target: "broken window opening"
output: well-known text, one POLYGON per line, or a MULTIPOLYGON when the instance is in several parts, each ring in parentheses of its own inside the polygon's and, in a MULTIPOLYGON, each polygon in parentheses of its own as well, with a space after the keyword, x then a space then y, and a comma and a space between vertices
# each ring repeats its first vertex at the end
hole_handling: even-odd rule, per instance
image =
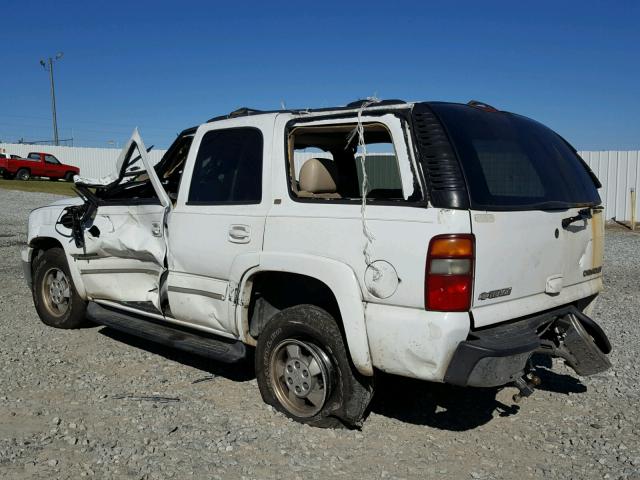
MULTIPOLYGON (((126 200, 145 203, 150 202, 155 204, 159 200, 141 158, 138 147, 134 142, 129 152, 130 161, 123 165, 118 182, 96 190, 96 194, 101 200, 110 202, 126 200)), ((174 204, 177 198, 180 182, 190 147, 193 140, 193 133, 178 137, 167 151, 160 161, 153 167, 164 189, 174 204)))
MULTIPOLYGON (((338 124, 336 125, 308 126, 293 127, 289 135, 289 171, 291 191, 294 197, 309 199, 338 199, 358 201, 363 198, 362 183, 363 175, 361 161, 362 151, 358 144, 358 138, 349 138, 356 124, 338 124)), ((397 155, 390 132, 382 123, 370 123, 363 126, 367 153, 365 161, 368 179, 367 200, 404 201, 401 178, 397 155)))

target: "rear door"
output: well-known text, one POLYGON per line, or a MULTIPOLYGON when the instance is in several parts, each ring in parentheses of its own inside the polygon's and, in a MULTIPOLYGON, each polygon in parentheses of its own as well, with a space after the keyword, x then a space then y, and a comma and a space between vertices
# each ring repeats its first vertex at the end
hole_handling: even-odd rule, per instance
POLYGON ((29 161, 28 169, 29 168, 32 176, 46 176, 46 165, 43 158, 40 153, 33 152, 29 153, 27 158, 29 161))
POLYGON ((269 157, 273 124, 271 117, 253 119, 252 127, 234 123, 232 128, 221 123, 207 124, 200 127, 193 140, 176 205, 168 219, 169 242, 167 290, 172 317, 233 337, 239 334, 235 319, 235 305, 234 298, 241 274, 257 264, 262 247, 266 214, 270 206, 269 185, 262 173, 268 171, 264 163, 269 157))
POLYGON ((596 180, 572 148, 559 136, 539 123, 517 115, 462 105, 441 104, 434 108, 446 128, 458 154, 469 192, 471 225, 476 239, 476 258, 472 310, 475 326, 479 327, 541 311, 578 300, 598 292, 602 286, 601 272, 603 256, 603 222, 596 180))

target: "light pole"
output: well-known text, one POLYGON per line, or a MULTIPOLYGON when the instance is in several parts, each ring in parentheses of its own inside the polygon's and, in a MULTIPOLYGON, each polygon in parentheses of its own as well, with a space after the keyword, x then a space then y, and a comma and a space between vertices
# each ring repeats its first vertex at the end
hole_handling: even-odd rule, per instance
POLYGON ((59 140, 57 124, 56 108, 55 95, 54 76, 54 72, 53 63, 63 57, 63 52, 58 52, 54 58, 49 57, 47 62, 43 59, 39 60, 42 67, 49 72, 50 80, 51 97, 52 105, 53 126, 54 140, 55 146, 59 145, 59 140))

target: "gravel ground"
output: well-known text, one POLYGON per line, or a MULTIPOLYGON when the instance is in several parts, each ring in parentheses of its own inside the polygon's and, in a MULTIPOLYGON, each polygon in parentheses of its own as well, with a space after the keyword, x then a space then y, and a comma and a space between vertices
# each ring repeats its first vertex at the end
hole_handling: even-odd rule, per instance
POLYGON ((606 286, 594 313, 614 344, 611 370, 595 377, 581 379, 559 362, 539 373, 544 383, 533 396, 514 406, 510 400, 514 389, 463 389, 387 376, 380 378, 371 413, 360 431, 315 429, 291 422, 262 403, 251 365, 228 367, 147 343, 99 326, 68 332, 41 325, 22 277, 18 253, 25 240, 26 220, 29 210, 57 198, 51 195, 0 190, 0 284, 4 286, 0 302, 0 478, 9 478, 207 478, 359 478, 577 478, 640 478, 640 402, 638 385, 640 237, 620 227, 606 229, 606 286))

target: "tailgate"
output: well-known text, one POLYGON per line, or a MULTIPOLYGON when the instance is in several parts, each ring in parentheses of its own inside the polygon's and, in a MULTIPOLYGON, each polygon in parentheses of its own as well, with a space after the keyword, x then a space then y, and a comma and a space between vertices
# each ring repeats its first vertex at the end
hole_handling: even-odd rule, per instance
POLYGON ((602 288, 602 275, 604 224, 602 210, 588 209, 592 218, 584 218, 563 227, 562 220, 580 215, 580 207, 557 211, 507 211, 501 212, 471 211, 472 230, 476 238, 476 264, 472 310, 475 326, 480 327, 519 317, 569 303, 596 293, 602 288))

